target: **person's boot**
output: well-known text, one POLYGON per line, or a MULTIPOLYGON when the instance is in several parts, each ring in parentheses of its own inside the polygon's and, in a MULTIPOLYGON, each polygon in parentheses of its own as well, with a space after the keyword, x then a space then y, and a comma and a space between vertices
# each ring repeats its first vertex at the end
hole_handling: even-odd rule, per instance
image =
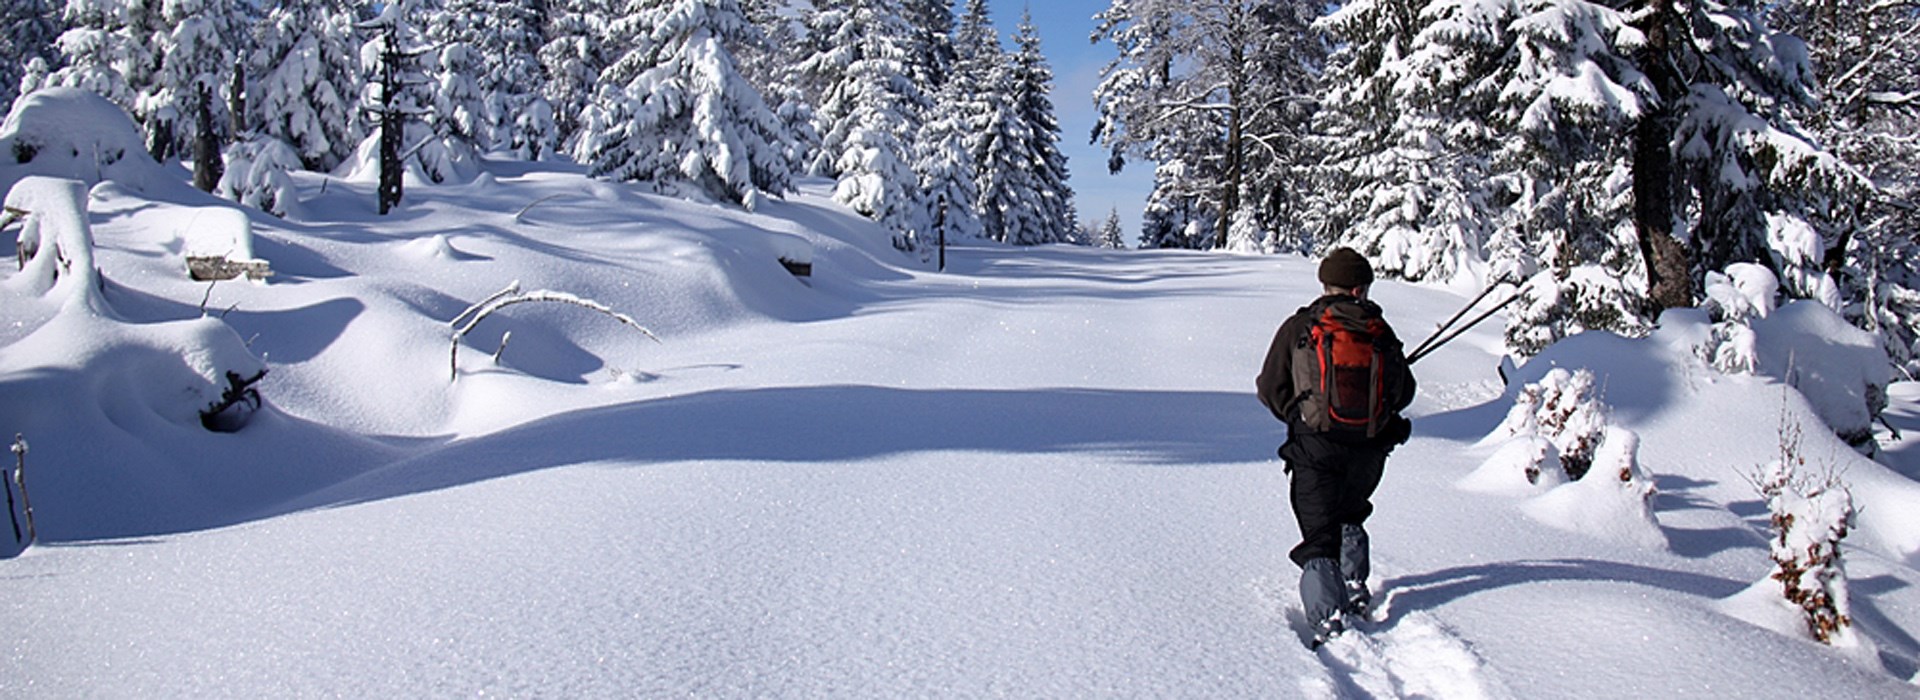
POLYGON ((1368 535, 1362 526, 1355 524, 1343 524, 1341 530, 1340 573, 1344 589, 1343 611, 1355 619, 1365 618, 1370 608, 1371 596, 1367 583, 1370 573, 1370 544, 1368 535))
POLYGON ((1345 626, 1342 614, 1345 598, 1338 562, 1329 558, 1317 558, 1308 561, 1303 565, 1300 587, 1303 611, 1313 635, 1312 646, 1316 648, 1343 631, 1345 626))

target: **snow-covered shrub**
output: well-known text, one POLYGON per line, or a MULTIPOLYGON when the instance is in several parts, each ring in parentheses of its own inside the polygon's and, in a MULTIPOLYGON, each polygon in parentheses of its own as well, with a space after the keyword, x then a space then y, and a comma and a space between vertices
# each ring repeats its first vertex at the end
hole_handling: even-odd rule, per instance
POLYGON ((1768 578, 1779 583, 1782 596, 1800 609, 1810 635, 1822 643, 1850 646, 1851 626, 1846 575, 1839 546, 1853 523, 1855 513, 1851 493, 1835 473, 1817 477, 1804 473, 1805 459, 1800 453, 1800 427, 1795 424, 1782 429, 1780 459, 1761 469, 1754 482, 1768 507, 1773 534, 1769 554, 1775 565, 1768 578))
POLYGON ((1550 449, 1523 468, 1529 484, 1540 484, 1543 476, 1551 483, 1581 479, 1593 464, 1607 426, 1606 408, 1597 395, 1593 373, 1585 369, 1570 371, 1564 368, 1554 368, 1538 382, 1528 384, 1522 388, 1506 418, 1495 431, 1494 436, 1511 440, 1544 440, 1550 449), (1564 474, 1546 474, 1550 462, 1558 465, 1564 474))
POLYGON ((215 190, 216 195, 286 218, 297 202, 290 173, 302 167, 302 162, 291 146, 276 138, 257 135, 229 146, 225 154, 227 167, 215 190))
POLYGON ((1750 263, 1737 263, 1727 267, 1725 273, 1710 273, 1706 276, 1704 288, 1706 299, 1703 305, 1713 323, 1708 344, 1698 349, 1703 359, 1722 372, 1748 374, 1755 371, 1759 363, 1756 337, 1752 329, 1753 320, 1767 317, 1775 308, 1779 282, 1772 271, 1763 266, 1750 263))

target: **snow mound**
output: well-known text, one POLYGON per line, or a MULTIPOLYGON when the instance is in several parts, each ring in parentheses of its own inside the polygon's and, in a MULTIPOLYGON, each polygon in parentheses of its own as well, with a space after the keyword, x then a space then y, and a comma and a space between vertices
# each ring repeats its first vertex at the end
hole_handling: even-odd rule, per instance
POLYGON ((1872 421, 1887 404, 1886 388, 1894 377, 1894 369, 1879 342, 1871 335, 1853 326, 1824 304, 1803 300, 1784 305, 1775 312, 1752 323, 1756 341, 1758 373, 1787 383, 1805 396, 1820 419, 1845 441, 1872 454, 1872 421))
POLYGON ((91 184, 112 180, 142 191, 161 167, 149 156, 132 119, 119 107, 92 92, 76 88, 50 88, 20 98, 0 128, 0 187, 9 187, 24 176, 39 175, 75 180, 91 184))
POLYGON ((23 264, 19 274, 8 280, 9 286, 20 293, 63 297, 70 304, 82 305, 102 313, 106 308, 99 297, 99 275, 94 258, 93 239, 86 208, 87 195, 82 184, 74 180, 29 175, 6 192, 5 203, 8 218, 25 211, 21 231, 17 239, 19 249, 31 258, 23 264))
POLYGON ((1557 528, 1653 549, 1664 549, 1668 543, 1649 505, 1655 491, 1651 480, 1638 463, 1639 438, 1632 431, 1608 425, 1594 456, 1590 470, 1583 478, 1563 484, 1523 504, 1521 510, 1536 520, 1557 528))

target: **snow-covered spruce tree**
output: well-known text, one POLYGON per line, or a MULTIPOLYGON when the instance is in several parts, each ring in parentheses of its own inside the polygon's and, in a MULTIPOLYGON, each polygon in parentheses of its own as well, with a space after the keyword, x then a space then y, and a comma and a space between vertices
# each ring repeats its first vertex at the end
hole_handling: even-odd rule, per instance
POLYGON ((173 30, 165 36, 156 88, 147 98, 149 113, 173 115, 162 119, 177 125, 169 131, 173 140, 164 150, 188 155, 194 162, 194 185, 204 191, 213 191, 224 171, 222 152, 234 136, 231 127, 234 122, 225 93, 235 82, 232 72, 247 49, 250 6, 231 0, 171 0, 163 4, 163 22, 173 30))
POLYGON ((943 235, 947 241, 985 237, 985 230, 976 212, 978 175, 969 145, 973 134, 968 127, 969 108, 979 97, 965 92, 966 82, 955 79, 943 86, 936 97, 936 108, 932 111, 915 144, 916 158, 914 165, 929 210, 920 218, 924 222, 915 228, 933 239, 943 235))
POLYGON ((569 149, 580 128, 581 116, 594 95, 599 76, 612 61, 609 55, 615 50, 607 45, 614 0, 549 0, 544 44, 538 49, 538 59, 545 78, 542 93, 551 108, 555 140, 564 149, 569 149))
POLYGON ((851 0, 828 7, 816 7, 806 20, 818 51, 799 64, 809 83, 820 89, 814 118, 822 143, 809 172, 838 179, 833 199, 901 234, 912 232, 926 211, 911 164, 912 146, 931 103, 922 86, 914 82, 910 61, 919 54, 915 44, 916 30, 906 21, 900 0, 851 0))
POLYGON ((1701 358, 1723 373, 1752 374, 1759 368, 1759 351, 1752 323, 1772 313, 1777 302, 1778 279, 1770 269, 1754 263, 1735 263, 1722 272, 1708 273, 1704 285, 1704 307, 1713 323, 1706 346, 1696 349, 1701 358))
POLYGON ((362 42, 356 8, 343 0, 280 0, 268 9, 264 20, 254 26, 253 47, 244 65, 248 81, 245 126, 259 137, 280 140, 292 148, 307 171, 329 172, 347 160, 366 133, 366 123, 356 104, 363 87, 359 58, 362 42))
POLYGON ((255 132, 227 147, 224 156, 225 168, 213 191, 217 195, 281 217, 289 216, 296 202, 296 193, 289 173, 304 168, 300 158, 286 142, 255 132))
POLYGON ((422 57, 431 53, 411 17, 407 0, 400 0, 386 6, 379 16, 359 25, 373 35, 362 48, 361 62, 369 74, 361 107, 374 124, 374 132, 361 147, 363 151, 370 146, 377 150, 378 210, 383 216, 400 203, 404 193, 404 173, 420 147, 412 145, 431 136, 423 119, 431 112, 433 82, 421 67, 422 57))
POLYGON ((1633 126, 1632 176, 1637 236, 1647 258, 1649 298, 1655 309, 1693 304, 1703 274, 1735 262, 1761 262, 1776 268, 1790 296, 1825 298, 1824 252, 1832 244, 1816 225, 1858 197, 1863 181, 1860 175, 1807 138, 1793 119, 1792 108, 1810 103, 1813 74, 1804 42, 1769 27, 1756 0, 1701 1, 1621 0, 1619 4, 1641 36, 1629 56, 1645 77, 1635 88, 1643 92, 1644 107, 1633 126))
POLYGON ((448 117, 455 128, 466 132, 481 151, 506 150, 523 159, 536 159, 552 151, 555 135, 552 109, 541 95, 542 77, 538 51, 546 43, 543 27, 549 0, 448 0, 445 10, 431 15, 426 35, 441 51, 439 78, 441 104, 437 110, 448 117))
POLYGON ((778 117, 768 108, 755 88, 741 75, 728 46, 759 40, 734 0, 636 0, 629 5, 630 14, 613 23, 613 44, 632 47, 604 73, 594 100, 588 105, 572 152, 576 160, 589 165, 596 176, 650 183, 657 191, 674 192, 683 184, 717 198, 754 208, 765 195, 780 196, 790 189, 786 137, 778 117))
POLYGON ((157 150, 171 144, 170 129, 162 139, 153 116, 140 108, 156 87, 161 64, 163 37, 169 30, 161 18, 161 5, 137 0, 67 0, 62 18, 69 27, 55 42, 66 64, 36 85, 21 87, 75 87, 91 91, 126 109, 148 133, 150 151, 161 157, 164 153, 157 150))
POLYGON ((1328 158, 1316 181, 1319 190, 1327 199, 1314 223, 1316 240, 1353 247, 1368 255, 1384 273, 1409 279, 1448 279, 1473 273, 1499 221, 1495 156, 1502 139, 1490 122, 1504 82, 1485 79, 1497 69, 1491 52, 1449 42, 1459 33, 1462 44, 1471 42, 1479 15, 1459 7, 1464 3, 1440 0, 1431 12, 1423 11, 1429 3, 1410 0, 1366 0, 1348 3, 1315 24, 1340 48, 1330 57, 1318 127, 1328 158), (1448 31, 1450 21, 1460 21, 1467 26, 1448 31))
POLYGON ((1806 461, 1801 452, 1801 432, 1797 423, 1783 425, 1779 459, 1761 469, 1755 477, 1756 486, 1768 509, 1773 534, 1770 540, 1770 557, 1775 564, 1768 578, 1779 583, 1783 597, 1801 612, 1808 634, 1817 641, 1831 645, 1854 646, 1847 581, 1840 545, 1854 522, 1855 510, 1850 492, 1837 476, 1829 473, 1820 479, 1805 473, 1806 461))
POLYGON ((1126 245, 1121 219, 1116 209, 1110 209, 1109 215, 1102 223, 1095 236, 1095 245, 1109 249, 1124 249, 1126 245))
POLYGON ((29 73, 29 66, 38 60, 41 70, 51 71, 53 63, 61 59, 54 43, 64 28, 60 25, 59 0, 10 0, 0 11, 0 114, 6 113, 19 95, 23 80, 29 73))
POLYGON ((800 57, 811 55, 800 23, 786 13, 785 0, 744 0, 741 4, 743 14, 760 32, 764 40, 738 47, 736 56, 739 60, 742 74, 757 88, 769 107, 780 120, 789 138, 787 157, 791 171, 805 171, 818 149, 820 137, 814 125, 812 97, 805 78, 799 67, 800 57))
MULTIPOLYGON (((1288 93, 1308 83, 1301 77, 1318 67, 1295 59, 1313 52, 1296 48, 1320 38, 1289 31, 1289 23, 1317 14, 1319 6, 1304 2, 1255 2, 1251 0, 1116 0, 1099 16, 1093 39, 1111 41, 1120 55, 1105 69, 1094 95, 1099 112, 1093 138, 1110 149, 1109 169, 1117 172, 1130 156, 1160 163, 1155 180, 1159 187, 1149 204, 1205 212, 1186 221, 1216 227, 1172 238, 1149 233, 1152 245, 1225 246, 1228 215, 1288 184, 1255 179, 1285 174, 1286 168, 1256 167, 1262 162, 1285 165, 1304 162, 1304 141, 1286 130, 1299 127, 1301 112, 1280 109, 1298 107, 1308 96, 1288 93), (1163 167, 1177 160, 1182 166, 1170 170, 1163 167)), ((1256 219, 1293 208, 1269 203, 1254 208, 1256 219)))
POLYGON ((1022 150, 1030 167, 1028 199, 1036 229, 1008 230, 1006 241, 1019 244, 1036 244, 1066 241, 1070 239, 1078 224, 1072 201, 1073 192, 1067 182, 1069 176, 1065 156, 1059 151, 1060 129, 1050 96, 1054 76, 1042 52, 1037 28, 1028 11, 1017 26, 1014 40, 1017 51, 1008 56, 1009 97, 1016 117, 1025 127, 1026 141, 1022 150))
POLYGON ((1010 232, 1035 228, 1034 211, 1026 205, 1027 194, 1033 187, 1029 163, 1022 159, 1023 146, 1029 138, 1013 104, 1010 60, 1003 49, 985 0, 968 0, 955 30, 956 62, 949 81, 948 99, 939 107, 943 117, 948 111, 964 125, 967 150, 975 173, 975 199, 968 203, 980 220, 980 235, 990 240, 1008 241, 1010 232))
MULTIPOLYGON (((1199 249, 1212 247, 1212 235, 1218 215, 1205 202, 1205 193, 1186 188, 1186 184, 1204 181, 1186 176, 1192 164, 1176 160, 1159 163, 1155 171, 1155 185, 1143 210, 1139 247, 1145 249, 1172 248, 1199 249)), ((1196 147, 1204 147, 1212 141, 1188 141, 1196 147)))
POLYGON ((1788 0, 1767 5, 1769 22, 1805 40, 1821 77, 1817 105, 1801 114, 1806 128, 1840 157, 1861 169, 1874 186, 1874 194, 1823 227, 1838 236, 1825 252, 1825 268, 1835 273, 1847 316, 1858 325, 1880 334, 1892 359, 1910 375, 1920 375, 1920 280, 1913 261, 1920 260, 1914 233, 1920 230, 1920 142, 1913 138, 1920 124, 1920 10, 1908 3, 1880 2, 1851 6, 1808 0, 1788 0))

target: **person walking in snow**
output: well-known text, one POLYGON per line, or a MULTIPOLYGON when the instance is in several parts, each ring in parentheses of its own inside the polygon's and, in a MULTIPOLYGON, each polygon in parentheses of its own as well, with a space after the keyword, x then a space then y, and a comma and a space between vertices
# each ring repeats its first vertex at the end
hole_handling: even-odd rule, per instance
POLYGON ((1303 610, 1313 630, 1315 646, 1345 630, 1348 620, 1363 617, 1369 605, 1369 538, 1363 524, 1374 508, 1369 500, 1380 482, 1389 453, 1410 436, 1411 423, 1399 414, 1413 399, 1416 385, 1401 343, 1367 294, 1375 276, 1368 260, 1353 250, 1342 247, 1328 254, 1317 270, 1325 294, 1287 319, 1277 330, 1256 383, 1258 399, 1287 427, 1287 439, 1278 451, 1291 478, 1290 501, 1303 539, 1288 555, 1302 570, 1300 588, 1303 610))

